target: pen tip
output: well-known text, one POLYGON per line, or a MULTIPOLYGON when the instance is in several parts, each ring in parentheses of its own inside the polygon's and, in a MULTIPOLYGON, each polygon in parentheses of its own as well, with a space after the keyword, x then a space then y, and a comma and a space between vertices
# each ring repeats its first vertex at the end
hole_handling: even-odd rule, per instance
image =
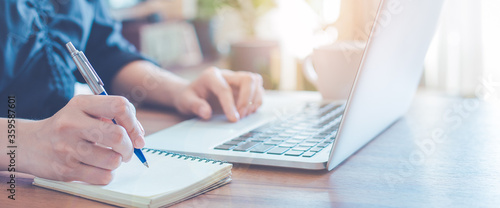
POLYGON ((149 166, 147 162, 142 163, 148 168, 149 168, 149 166))

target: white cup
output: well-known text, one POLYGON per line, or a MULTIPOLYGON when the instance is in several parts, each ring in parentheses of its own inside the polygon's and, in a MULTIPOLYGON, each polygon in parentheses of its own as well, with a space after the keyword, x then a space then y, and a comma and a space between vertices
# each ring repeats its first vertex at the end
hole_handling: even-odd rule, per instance
POLYGON ((305 78, 315 86, 321 94, 324 100, 336 100, 347 99, 351 90, 366 44, 365 42, 357 41, 337 41, 336 43, 329 45, 315 48, 312 54, 305 59, 302 67, 305 78))

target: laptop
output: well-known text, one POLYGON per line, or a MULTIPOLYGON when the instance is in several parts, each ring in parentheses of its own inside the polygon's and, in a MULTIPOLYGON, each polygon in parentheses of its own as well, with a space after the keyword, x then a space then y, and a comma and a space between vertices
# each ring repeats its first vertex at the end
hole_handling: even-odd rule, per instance
POLYGON ((443 0, 381 0, 373 27, 348 99, 329 102, 322 101, 318 93, 296 92, 267 92, 264 98, 264 103, 257 112, 235 123, 229 123, 223 115, 216 115, 210 120, 193 119, 185 121, 146 137, 146 147, 229 162, 306 169, 333 169, 380 134, 406 113, 419 84, 422 73, 425 56, 436 29, 443 0))

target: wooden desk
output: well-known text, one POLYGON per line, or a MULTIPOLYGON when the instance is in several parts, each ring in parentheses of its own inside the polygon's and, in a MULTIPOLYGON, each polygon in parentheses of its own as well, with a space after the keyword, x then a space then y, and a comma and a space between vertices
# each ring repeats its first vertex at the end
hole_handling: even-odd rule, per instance
MULTIPOLYGON (((470 105, 475 103, 456 98, 440 96, 421 92, 417 97, 409 113, 394 125, 332 172, 322 171, 310 171, 246 165, 236 165, 233 169, 233 183, 179 204, 173 207, 363 207, 470 207, 500 206, 500 109, 492 104, 481 103, 476 106, 470 105), (432 133, 443 130, 448 139, 433 138, 432 133)), ((16 201, 7 200, 7 175, 4 171, 1 176, 0 207, 110 207, 107 205, 30 185, 33 177, 17 175, 16 201)), ((152 110, 139 110, 138 116, 149 134, 186 119, 175 114, 152 110)))

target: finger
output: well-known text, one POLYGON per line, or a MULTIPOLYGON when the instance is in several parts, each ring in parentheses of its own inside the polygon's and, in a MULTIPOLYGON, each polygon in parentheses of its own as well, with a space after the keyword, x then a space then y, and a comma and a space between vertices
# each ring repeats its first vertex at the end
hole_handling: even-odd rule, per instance
POLYGON ((193 92, 194 93, 190 93, 186 94, 186 99, 189 104, 188 109, 192 112, 188 112, 194 114, 204 119, 208 119, 211 117, 212 111, 212 110, 209 104, 205 99, 201 98, 195 93, 193 92))
POLYGON ((84 164, 78 164, 73 170, 70 176, 68 176, 74 180, 85 182, 92 184, 101 185, 105 185, 111 182, 113 178, 112 172, 109 170, 104 169, 84 164))
POLYGON ((108 170, 113 170, 119 167, 122 161, 122 156, 118 153, 110 149, 102 147, 86 141, 82 140, 77 146, 76 153, 75 157, 81 162, 88 165, 108 170))
POLYGON ((256 93, 252 102, 254 104, 252 104, 250 112, 253 113, 255 113, 257 109, 261 106, 263 102, 263 98, 264 90, 262 86, 260 86, 256 91, 256 93))
POLYGON ((262 75, 261 77, 259 74, 254 74, 256 82, 255 89, 254 88, 255 94, 252 101, 250 102, 252 103, 249 107, 249 112, 248 114, 254 113, 262 104, 263 96, 264 92, 263 83, 262 75))
POLYGON ((234 101, 233 94, 231 88, 222 75, 220 71, 216 68, 212 68, 209 72, 210 72, 208 83, 206 83, 211 92, 215 94, 219 101, 225 114, 229 121, 234 122, 238 121, 240 118, 240 116, 236 109, 234 101))
POLYGON ((141 123, 137 120, 137 123, 140 129, 140 132, 141 136, 137 138, 136 139, 133 143, 134 148, 136 148, 140 149, 144 147, 145 145, 145 140, 144 135, 145 137, 145 131, 141 123))
MULTIPOLYGON (((138 125, 139 125, 141 137, 136 138, 134 142, 133 140, 133 144, 134 148, 138 148, 140 149, 144 147, 145 146, 145 142, 144 138, 145 134, 145 131, 141 123, 137 120, 138 125)), ((100 120, 105 122, 108 123, 113 124, 115 123, 111 120, 106 118, 100 118, 100 120)))
POLYGON ((233 86, 236 86, 239 90, 237 105, 236 105, 239 113, 243 117, 247 116, 250 112, 249 113, 251 103, 254 99, 255 89, 258 89, 256 84, 256 76, 251 73, 245 72, 240 72, 236 73, 228 73, 224 74, 225 79, 228 80, 228 83, 233 86))
MULTIPOLYGON (((130 160, 133 154, 133 146, 130 138, 128 134, 125 129, 121 126, 110 123, 96 119, 88 117, 82 117, 80 120, 83 126, 79 137, 89 142, 96 143, 104 146, 109 147, 114 151, 120 154, 122 158, 126 162, 130 160)), ((79 143, 76 145, 84 145, 79 143)))
POLYGON ((84 95, 78 96, 72 99, 84 112, 93 117, 100 118, 114 119, 117 123, 119 125, 123 126, 134 144, 134 147, 139 148, 144 145, 144 136, 142 133, 140 125, 136 118, 135 113, 135 108, 126 98, 119 96, 112 96, 90 95, 84 95))

